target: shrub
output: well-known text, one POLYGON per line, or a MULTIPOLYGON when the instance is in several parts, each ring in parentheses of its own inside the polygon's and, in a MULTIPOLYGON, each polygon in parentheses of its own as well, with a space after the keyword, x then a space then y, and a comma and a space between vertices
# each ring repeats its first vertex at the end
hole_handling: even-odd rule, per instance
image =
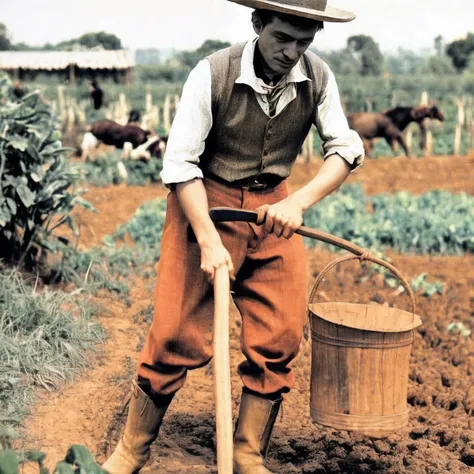
POLYGON ((88 207, 88 203, 80 197, 82 193, 75 190, 74 186, 80 174, 68 164, 67 157, 68 150, 62 147, 60 133, 56 128, 58 120, 51 110, 50 106, 42 102, 38 91, 31 92, 19 100, 13 100, 11 92, 11 83, 5 74, 0 79, 0 258, 8 263, 31 268, 36 266, 39 259, 43 262, 50 242, 55 239, 53 231, 61 225, 67 225, 74 230, 71 212, 76 204, 88 207))

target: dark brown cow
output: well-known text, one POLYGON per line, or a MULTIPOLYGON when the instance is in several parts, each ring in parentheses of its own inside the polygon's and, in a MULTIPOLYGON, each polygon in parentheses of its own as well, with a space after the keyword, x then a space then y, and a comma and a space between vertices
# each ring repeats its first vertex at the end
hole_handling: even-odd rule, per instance
POLYGON ((392 120, 399 130, 404 131, 407 126, 411 123, 414 122, 418 123, 421 132, 420 147, 424 150, 426 143, 426 137, 427 131, 425 123, 425 119, 436 119, 440 121, 444 121, 444 115, 436 105, 432 105, 430 106, 406 107, 395 107, 384 112, 384 114, 392 120))
POLYGON ((383 113, 357 113, 348 115, 348 120, 350 127, 358 133, 363 141, 367 156, 369 156, 373 147, 373 139, 379 137, 385 138, 394 152, 397 141, 401 145, 407 156, 409 156, 409 150, 403 137, 402 132, 411 122, 418 122, 422 134, 421 143, 421 147, 424 148, 426 141, 426 128, 423 122, 425 118, 432 118, 444 121, 444 116, 437 106, 434 105, 430 107, 423 106, 413 107, 397 107, 388 110, 383 113))
POLYGON ((151 131, 142 129, 138 126, 129 124, 125 125, 121 125, 111 120, 102 120, 92 123, 90 131, 98 140, 107 145, 111 145, 121 149, 125 142, 129 142, 135 148, 146 142, 149 137, 152 133, 151 131))
POLYGON ((123 150, 123 157, 125 158, 129 156, 132 150, 139 150, 133 155, 138 157, 142 153, 149 158, 150 156, 161 158, 166 141, 159 137, 154 133, 148 130, 144 130, 138 126, 130 124, 122 125, 111 120, 100 120, 92 124, 88 132, 84 135, 80 152, 83 159, 92 158, 95 149, 102 143, 113 146, 123 150), (149 146, 145 145, 150 142, 149 146))

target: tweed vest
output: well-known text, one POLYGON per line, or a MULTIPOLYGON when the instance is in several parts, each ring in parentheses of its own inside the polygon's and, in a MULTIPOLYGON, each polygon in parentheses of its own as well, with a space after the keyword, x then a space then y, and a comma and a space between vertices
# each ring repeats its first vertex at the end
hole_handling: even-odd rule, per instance
POLYGON ((311 80, 296 83, 297 92, 295 98, 275 117, 268 117, 258 103, 253 89, 245 84, 235 84, 236 79, 240 76, 242 54, 246 44, 238 44, 214 53, 208 57, 211 67, 211 84, 213 125, 205 143, 205 149, 200 159, 200 166, 205 176, 215 176, 226 181, 231 182, 264 174, 275 175, 284 179, 289 176, 292 167, 315 118, 315 111, 327 86, 328 76, 328 68, 322 60, 311 52, 305 53, 301 60, 302 69, 311 80))

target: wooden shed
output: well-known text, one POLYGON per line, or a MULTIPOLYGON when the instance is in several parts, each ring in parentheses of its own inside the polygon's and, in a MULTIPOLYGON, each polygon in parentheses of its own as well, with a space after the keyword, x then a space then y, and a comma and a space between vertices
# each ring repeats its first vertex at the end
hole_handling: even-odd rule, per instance
POLYGON ((14 79, 25 80, 34 80, 35 76, 41 73, 60 76, 73 85, 78 79, 111 78, 117 82, 129 83, 135 62, 133 54, 126 50, 103 50, 101 51, 0 51, 0 71, 7 71, 14 79))

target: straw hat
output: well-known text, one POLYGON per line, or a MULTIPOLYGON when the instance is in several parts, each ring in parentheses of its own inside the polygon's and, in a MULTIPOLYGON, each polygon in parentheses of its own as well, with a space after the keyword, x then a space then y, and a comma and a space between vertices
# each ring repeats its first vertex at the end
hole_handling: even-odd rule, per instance
POLYGON ((256 9, 264 9, 320 21, 333 22, 347 22, 355 19, 355 14, 327 5, 327 0, 228 0, 236 3, 256 9))

